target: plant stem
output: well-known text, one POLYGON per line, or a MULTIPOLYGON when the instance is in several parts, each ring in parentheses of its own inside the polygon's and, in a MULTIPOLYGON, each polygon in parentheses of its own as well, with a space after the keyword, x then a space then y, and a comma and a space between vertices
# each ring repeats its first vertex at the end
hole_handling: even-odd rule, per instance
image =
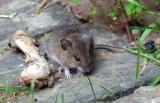
POLYGON ((91 87, 92 92, 94 97, 94 103, 96 103, 96 97, 93 87, 92 83, 89 77, 87 75, 87 78, 91 87))
POLYGON ((122 15, 124 25, 126 30, 127 36, 129 43, 132 43, 134 40, 134 38, 129 28, 128 19, 127 15, 126 15, 122 1, 120 0, 120 2, 119 2, 121 7, 122 15))
MULTIPOLYGON (((140 56, 147 58, 155 62, 159 65, 160 65, 160 61, 154 58, 143 53, 140 53, 140 56)), ((125 50, 129 52, 134 54, 138 54, 138 52, 127 48, 124 48, 125 50)))

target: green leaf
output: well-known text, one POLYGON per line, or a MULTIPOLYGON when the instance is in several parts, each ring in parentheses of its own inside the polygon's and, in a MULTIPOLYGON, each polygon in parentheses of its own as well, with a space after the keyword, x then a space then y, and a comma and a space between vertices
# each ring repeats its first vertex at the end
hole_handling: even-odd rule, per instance
POLYGON ((143 9, 142 8, 137 6, 135 10, 137 14, 138 13, 142 13, 143 11, 143 9))
POLYGON ((108 15, 109 16, 114 20, 116 20, 118 15, 119 14, 115 11, 117 10, 113 10, 109 12, 108 15))
POLYGON ((125 11, 127 15, 133 18, 137 16, 138 14, 142 13, 145 9, 144 8, 146 7, 139 3, 139 0, 128 0, 128 1, 125 5, 125 11))
POLYGON ((160 4, 160 0, 156 0, 157 3, 160 4))
POLYGON ((137 0, 126 0, 132 4, 136 5, 144 9, 146 9, 148 8, 138 2, 137 0))
POLYGON ((130 16, 132 15, 132 9, 133 11, 132 6, 134 5, 130 5, 128 2, 125 6, 125 10, 127 15, 130 16))
POLYGON ((94 6, 93 5, 90 12, 90 16, 91 15, 95 16, 97 13, 97 8, 94 6))
POLYGON ((80 3, 80 0, 69 0, 69 3, 73 4, 77 4, 80 3))

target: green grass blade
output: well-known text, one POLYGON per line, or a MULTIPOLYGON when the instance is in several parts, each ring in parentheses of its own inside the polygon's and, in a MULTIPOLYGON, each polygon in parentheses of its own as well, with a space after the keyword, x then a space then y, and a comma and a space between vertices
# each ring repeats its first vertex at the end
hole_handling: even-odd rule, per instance
MULTIPOLYGON (((148 59, 153 61, 159 65, 160 65, 160 61, 157 59, 149 55, 143 54, 145 53, 140 52, 140 56, 148 59)), ((137 51, 129 49, 130 48, 124 48, 125 50, 129 52, 137 55, 139 53, 137 51)))
POLYGON ((34 90, 35 88, 34 79, 31 83, 30 89, 29 102, 30 103, 34 103, 34 90))
POLYGON ((148 10, 147 12, 150 14, 158 16, 160 16, 160 13, 156 11, 152 11, 148 10))
POLYGON ((140 58, 141 46, 141 44, 139 40, 138 41, 137 45, 138 43, 138 51, 137 55, 136 68, 136 82, 138 80, 139 76, 139 70, 140 58))
POLYGON ((4 92, 8 94, 16 92, 17 93, 21 93, 27 91, 27 88, 26 87, 18 86, 7 86, 3 87, 0 87, 0 92, 4 93, 2 92, 4 92))
MULTIPOLYGON (((143 44, 145 40, 152 30, 150 29, 146 29, 142 34, 140 38, 139 40, 138 38, 138 43, 137 44, 138 48, 137 57, 136 70, 136 82, 138 80, 139 76, 139 71, 140 57, 141 49, 143 44)), ((154 28, 157 26, 155 23, 153 23, 149 25, 149 27, 154 28)))
POLYGON ((158 32, 160 31, 160 28, 156 28, 148 27, 140 27, 136 26, 132 26, 128 28, 131 30, 146 30, 147 29, 158 32))
POLYGON ((61 103, 64 103, 64 95, 62 93, 61 98, 61 103))
POLYGON ((112 93, 104 87, 100 85, 100 87, 104 89, 110 96, 114 96, 114 94, 112 93))
POLYGON ((89 82, 92 92, 92 93, 94 97, 94 103, 96 103, 96 95, 94 91, 92 83, 89 77, 87 75, 87 78, 89 82))
POLYGON ((56 95, 55 99, 53 96, 53 100, 54 102, 52 103, 58 103, 58 95, 56 95))
MULTIPOLYGON (((142 45, 144 41, 149 34, 152 30, 150 29, 146 29, 142 34, 140 38, 140 42, 142 45)), ((153 23, 149 25, 149 27, 154 28, 157 26, 156 23, 153 23)))
POLYGON ((113 95, 115 94, 111 92, 104 87, 100 85, 100 87, 104 89, 105 90, 108 95, 109 93, 109 96, 112 96, 115 100, 119 97, 113 95))
POLYGON ((100 85, 100 87, 104 89, 105 90, 108 95, 109 93, 109 96, 111 96, 116 100, 118 97, 114 95, 115 94, 111 92, 104 87, 100 85))
POLYGON ((150 86, 154 86, 158 84, 160 81, 160 74, 159 74, 151 81, 150 86))

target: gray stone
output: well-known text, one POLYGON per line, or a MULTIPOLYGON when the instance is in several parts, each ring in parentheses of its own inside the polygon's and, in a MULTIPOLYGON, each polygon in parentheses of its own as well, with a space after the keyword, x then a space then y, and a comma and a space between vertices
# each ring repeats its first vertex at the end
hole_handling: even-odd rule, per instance
POLYGON ((0 61, 0 79, 1 77, 0 81, 0 85, 1 87, 4 86, 12 85, 18 83, 19 79, 19 74, 21 73, 25 66, 24 65, 22 61, 23 59, 22 60, 22 55, 15 54, 12 52, 11 52, 7 55, 9 56, 7 56, 1 60, 0 61))
POLYGON ((30 18, 28 18, 26 22, 27 22, 27 24, 29 31, 35 31, 38 27, 39 29, 51 26, 61 25, 68 24, 73 24, 78 23, 78 22, 71 13, 67 12, 68 11, 63 9, 63 8, 56 5, 54 5, 50 7, 45 10, 43 11, 45 12, 40 13, 40 14, 30 18))
MULTIPOLYGON (((139 80, 136 84, 135 72, 136 64, 136 56, 126 52, 122 53, 113 53, 109 52, 106 50, 96 50, 95 63, 95 68, 89 76, 93 85, 94 90, 96 94, 96 98, 99 100, 105 100, 106 97, 111 96, 100 86, 102 86, 114 94, 115 93, 127 91, 131 88, 135 88, 136 86, 140 86, 152 79, 152 78, 160 72, 159 67, 151 63, 148 63, 147 67, 143 76, 140 76, 139 80)), ((49 88, 42 90, 39 91, 35 93, 35 97, 38 101, 38 103, 51 103, 56 96, 58 96, 59 100, 61 100, 61 95, 63 94, 66 103, 77 103, 90 102, 92 103, 94 98, 91 89, 89 82, 86 76, 83 78, 72 78, 68 80, 65 80, 61 82, 55 84, 53 88, 49 88)), ((90 33, 91 31, 93 33, 96 44, 101 43, 106 43, 114 46, 116 41, 116 44, 121 46, 127 42, 121 38, 118 37, 112 33, 107 31, 101 26, 96 24, 91 24, 93 25, 88 25, 90 29, 90 33)), ((46 43, 45 40, 47 40, 46 37, 43 37, 40 42, 41 44, 46 43)), ((21 100, 17 100, 16 103, 22 103, 23 99, 21 100)), ((25 101, 27 102, 26 98, 25 101)))
MULTIPOLYGON (((22 66, 22 55, 16 54, 5 48, 8 48, 7 45, 11 36, 16 30, 24 27, 28 27, 29 32, 31 36, 35 36, 37 33, 46 31, 49 26, 53 26, 78 23, 78 22, 73 15, 63 8, 56 5, 51 6, 45 10, 41 14, 33 16, 35 5, 37 4, 36 0, 15 0, 3 6, 0 9, 0 14, 10 14, 14 12, 18 12, 17 16, 12 19, 4 19, 0 18, 0 28, 1 26, 0 34, 0 38, 1 44, 5 45, 0 47, 2 50, 0 60, 0 79, 5 81, 4 77, 7 76, 7 84, 9 84, 15 80, 19 78, 19 73, 23 70, 24 66, 22 66)), ((90 78, 93 85, 94 90, 96 94, 96 98, 100 101, 101 100, 106 100, 104 99, 111 95, 106 92, 101 86, 102 86, 114 94, 120 92, 127 91, 131 88, 135 89, 135 86, 139 86, 149 81, 156 75, 160 72, 160 70, 158 66, 151 63, 148 63, 147 67, 143 76, 140 76, 139 81, 136 85, 135 82, 135 76, 136 60, 136 56, 126 52, 122 53, 112 53, 105 50, 96 50, 95 63, 95 68, 92 73, 88 74, 90 78)), ((64 95, 64 99, 65 103, 78 103, 87 102, 87 103, 91 102, 92 103, 94 98, 89 82, 86 76, 82 78, 73 78, 61 82, 57 82, 52 88, 46 88, 42 90, 35 92, 35 97, 39 103, 49 103, 53 102, 53 98, 58 97, 59 102, 60 102, 62 94, 64 95)), ((85 25, 90 28, 90 32, 92 32, 95 38, 94 39, 96 44, 107 44, 115 46, 122 46, 127 45, 127 41, 123 37, 119 37, 112 33, 104 29, 104 27, 100 25, 95 23, 85 25)), ((28 95, 19 98, 11 103, 28 103, 29 99, 28 95)), ((46 41, 45 37, 40 40, 41 44, 46 41)), ((0 86, 4 86, 4 82, 0 82, 0 86)), ((43 49, 43 45, 39 46, 43 49)))
POLYGON ((15 31, 19 28, 20 28, 20 23, 16 23, 11 20, 5 20, 7 19, 4 20, 0 19, 0 29, 1 27, 0 32, 0 41, 7 40, 5 39, 10 39, 11 35, 14 35, 12 34, 16 32, 15 31))
MULTIPOLYGON (((159 68, 155 65, 149 63, 143 76, 140 76, 139 82, 136 86, 135 81, 135 69, 136 63, 135 65, 136 60, 135 56, 132 55, 127 53, 115 54, 104 53, 103 56, 108 57, 108 59, 102 60, 95 60, 95 70, 89 76, 93 85, 94 90, 96 94, 97 99, 102 99, 102 100, 109 95, 104 89, 99 86, 102 86, 114 94, 115 93, 119 92, 126 91, 130 88, 133 88, 138 85, 141 85, 150 80, 157 74, 160 72, 159 68)), ((83 78, 74 78, 58 83, 55 84, 53 88, 49 88, 47 89, 41 90, 35 93, 35 97, 38 101, 38 103, 51 103, 53 99, 57 94, 60 100, 62 94, 64 95, 65 101, 67 103, 78 103, 89 102, 93 102, 93 96, 89 82, 86 77, 83 78)), ((22 103, 25 101, 18 101, 17 99, 16 103, 22 103)))
POLYGON ((23 15, 23 17, 21 16, 24 11, 27 15, 27 12, 31 10, 33 7, 33 2, 26 0, 15 0, 13 3, 13 1, 7 4, 8 5, 3 5, 0 9, 0 15, 9 15, 15 12, 17 12, 17 15, 12 19, 0 18, 0 41, 8 39, 10 39, 12 34, 16 32, 17 29, 21 29, 21 28, 25 27, 24 20, 22 19, 25 19, 29 16, 24 17, 23 15), (32 6, 32 8, 31 9, 28 7, 32 6))
POLYGON ((135 91, 134 93, 130 95, 119 99, 113 102, 114 103, 160 103, 160 86, 153 87, 151 86, 146 86, 142 87, 138 88, 140 89, 135 90, 135 91))

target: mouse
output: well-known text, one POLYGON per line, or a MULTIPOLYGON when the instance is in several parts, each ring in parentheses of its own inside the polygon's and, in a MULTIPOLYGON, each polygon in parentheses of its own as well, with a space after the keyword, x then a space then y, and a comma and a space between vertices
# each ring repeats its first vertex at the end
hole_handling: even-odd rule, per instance
POLYGON ((50 36, 48 40, 47 47, 48 53, 50 58, 61 66, 58 67, 58 71, 62 72, 63 70, 65 78, 71 78, 72 76, 70 70, 75 68, 76 72, 75 76, 81 77, 82 76, 86 73, 89 73, 93 68, 93 46, 94 48, 93 38, 92 34, 85 29, 77 25, 63 25, 56 28, 49 33, 50 36))

